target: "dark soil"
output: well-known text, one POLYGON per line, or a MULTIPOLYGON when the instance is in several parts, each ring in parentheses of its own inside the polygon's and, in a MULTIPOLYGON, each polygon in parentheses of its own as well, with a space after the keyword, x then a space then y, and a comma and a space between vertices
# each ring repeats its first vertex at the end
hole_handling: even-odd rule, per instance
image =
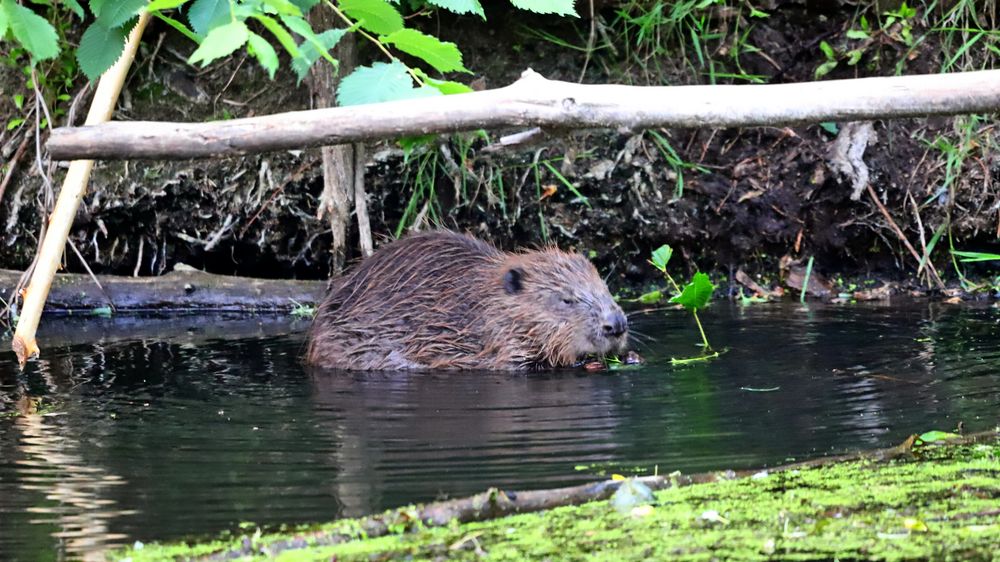
MULTIPOLYGON (((916 277, 917 264, 866 192, 852 201, 850 182, 838 176, 827 162, 834 134, 819 124, 792 128, 658 130, 686 166, 678 168, 668 163, 653 133, 580 132, 518 150, 487 154, 485 140, 472 134, 459 135, 416 150, 407 160, 394 142, 370 146, 367 187, 375 237, 393 235, 406 215, 474 232, 507 247, 553 242, 590 253, 616 289, 637 289, 658 281, 644 259, 660 244, 673 245, 679 270, 701 269, 726 282, 741 268, 771 286, 778 284, 783 270, 814 256, 816 272, 829 278, 883 279, 908 287, 928 286, 927 279, 916 277), (590 201, 582 203, 546 165, 547 160, 590 201), (420 185, 419 163, 434 163, 434 178, 420 185)), ((325 278, 330 272, 328 222, 315 219, 322 180, 317 149, 212 161, 99 163, 71 237, 97 273, 160 274, 181 262, 216 273, 269 277, 325 278)), ((1000 162, 994 149, 997 133, 991 117, 876 122, 877 141, 865 152, 873 189, 915 249, 922 253, 941 227, 956 249, 995 251, 1000 233, 1000 162), (949 170, 948 154, 961 156, 949 170)), ((543 31, 575 45, 586 45, 591 22, 535 16, 488 3, 488 21, 440 14, 421 20, 423 27, 462 47, 466 63, 489 88, 507 85, 529 66, 550 79, 578 81, 585 63, 584 83, 703 84, 712 78, 689 47, 655 53, 623 37, 615 5, 601 7, 600 18, 616 53, 599 37, 593 56, 538 38, 543 31)), ((271 83, 256 63, 242 55, 198 71, 182 62, 194 45, 155 20, 149 30, 115 118, 198 121, 309 108, 311 92, 286 72, 271 83)), ((842 49, 857 47, 843 33, 857 24, 855 6, 776 1, 761 3, 769 18, 747 18, 744 5, 711 12, 710 26, 726 39, 705 45, 718 82, 742 83, 725 74, 755 75, 763 82, 807 82, 824 59, 820 40, 842 49), (734 39, 749 29, 745 43, 757 48, 733 58, 734 39)), ((904 74, 939 72, 944 59, 938 34, 923 35, 940 14, 920 12, 912 33, 925 38, 913 51, 889 29, 875 33, 857 65, 841 64, 825 78, 893 74, 899 60, 904 74)), ((2 202, 0 218, 5 227, 0 266, 26 268, 35 248, 45 190, 39 178, 28 170, 35 157, 29 150, 2 202)), ((956 284, 945 234, 931 257, 946 281, 956 284)), ((968 65, 977 69, 992 62, 973 48, 968 65)), ((83 271, 77 258, 68 253, 67 270, 83 271)), ((0 100, 5 123, 17 109, 0 100)), ((0 138, 0 146, 16 140, 15 130, 0 138)), ((5 85, 17 77, 0 67, 5 85)), ((362 62, 378 54, 362 47, 362 62)), ((962 266, 966 275, 991 273, 962 266)), ((491 131, 491 142, 505 131, 491 131)))

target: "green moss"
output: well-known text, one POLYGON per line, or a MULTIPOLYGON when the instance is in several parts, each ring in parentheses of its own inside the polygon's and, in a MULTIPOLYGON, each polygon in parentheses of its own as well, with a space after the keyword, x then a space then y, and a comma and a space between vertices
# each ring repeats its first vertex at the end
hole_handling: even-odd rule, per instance
MULTIPOLYGON (((863 461, 776 473, 659 491, 656 506, 645 515, 620 514, 604 501, 484 522, 429 529, 365 540, 357 539, 333 545, 318 544, 333 534, 361 537, 358 521, 340 522, 302 536, 300 547, 276 553, 281 561, 400 559, 429 560, 438 558, 505 561, 548 558, 562 560, 709 560, 716 559, 767 560, 863 559, 878 560, 929 559, 996 560, 995 545, 1000 543, 1000 523, 996 514, 1000 492, 1000 445, 996 444, 921 448, 914 459, 881 463, 863 461)), ((119 555, 138 561, 193 556, 221 548, 239 549, 243 539, 193 547, 151 545, 119 555)), ((254 537, 256 548, 292 539, 294 535, 254 537)))

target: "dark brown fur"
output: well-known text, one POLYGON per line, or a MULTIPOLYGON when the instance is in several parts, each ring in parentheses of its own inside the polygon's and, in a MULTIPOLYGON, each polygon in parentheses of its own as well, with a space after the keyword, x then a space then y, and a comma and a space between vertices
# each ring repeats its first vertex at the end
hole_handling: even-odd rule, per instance
POLYGON ((475 238, 447 231, 418 233, 390 243, 333 282, 329 294, 318 310, 309 338, 307 362, 316 366, 364 370, 395 369, 455 369, 518 370, 572 365, 585 355, 622 351, 627 338, 627 321, 592 264, 585 257, 553 248, 519 253, 505 253, 475 238))

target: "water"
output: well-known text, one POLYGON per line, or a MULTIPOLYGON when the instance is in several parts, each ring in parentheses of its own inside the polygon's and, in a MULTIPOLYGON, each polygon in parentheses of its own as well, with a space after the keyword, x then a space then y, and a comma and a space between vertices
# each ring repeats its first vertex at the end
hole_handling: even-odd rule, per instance
POLYGON ((954 428, 961 420, 968 431, 992 427, 1000 421, 1000 310, 939 305, 810 307, 764 305, 746 308, 716 304, 703 318, 713 344, 730 350, 713 363, 674 368, 668 358, 695 354, 696 329, 684 313, 667 310, 635 318, 633 326, 653 340, 639 349, 650 362, 641 369, 615 373, 483 374, 337 374, 307 371, 300 364, 305 324, 276 318, 196 317, 165 319, 48 319, 43 325, 44 357, 19 374, 11 352, 0 355, 0 560, 97 559, 106 548, 138 541, 165 540, 216 533, 249 521, 264 524, 323 521, 421 501, 472 494, 491 486, 525 489, 570 485, 600 478, 597 473, 750 468, 859 449, 895 445, 912 432, 954 428))

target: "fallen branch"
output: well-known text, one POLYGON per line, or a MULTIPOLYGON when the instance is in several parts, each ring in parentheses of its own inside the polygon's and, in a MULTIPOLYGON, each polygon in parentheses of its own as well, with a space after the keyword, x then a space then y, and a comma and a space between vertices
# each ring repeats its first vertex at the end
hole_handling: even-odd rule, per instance
MULTIPOLYGON (((306 306, 316 306, 324 295, 327 283, 323 281, 279 280, 235 277, 211 274, 195 270, 179 270, 156 277, 96 276, 103 291, 88 274, 58 274, 53 280, 45 309, 47 313, 70 312, 88 312, 109 307, 109 298, 117 313, 142 312, 159 312, 262 311, 285 312, 292 310, 299 304, 306 306)), ((22 272, 0 269, 0 295, 6 300, 11 298, 22 272)))
MULTIPOLYGON (((90 160, 75 160, 70 164, 54 209, 48 220, 48 228, 35 262, 35 266, 29 285, 25 290, 22 311, 13 339, 12 345, 22 368, 28 359, 39 352, 35 337, 41 314, 54 276, 64 253, 69 232, 86 189, 94 162, 90 160)), ((101 78, 94 96, 86 121, 87 126, 109 120, 136 52, 142 34, 150 17, 148 12, 143 11, 130 35, 120 58, 101 78)))
POLYGON ((896 77, 883 77, 790 84, 647 87, 616 85, 584 85, 545 79, 529 69, 513 84, 503 88, 465 94, 358 106, 320 109, 206 123, 120 122, 54 129, 47 144, 54 159, 88 158, 103 159, 180 159, 230 156, 416 135, 508 127, 605 128, 636 130, 658 127, 719 127, 775 125, 1000 111, 1000 70, 896 77))

